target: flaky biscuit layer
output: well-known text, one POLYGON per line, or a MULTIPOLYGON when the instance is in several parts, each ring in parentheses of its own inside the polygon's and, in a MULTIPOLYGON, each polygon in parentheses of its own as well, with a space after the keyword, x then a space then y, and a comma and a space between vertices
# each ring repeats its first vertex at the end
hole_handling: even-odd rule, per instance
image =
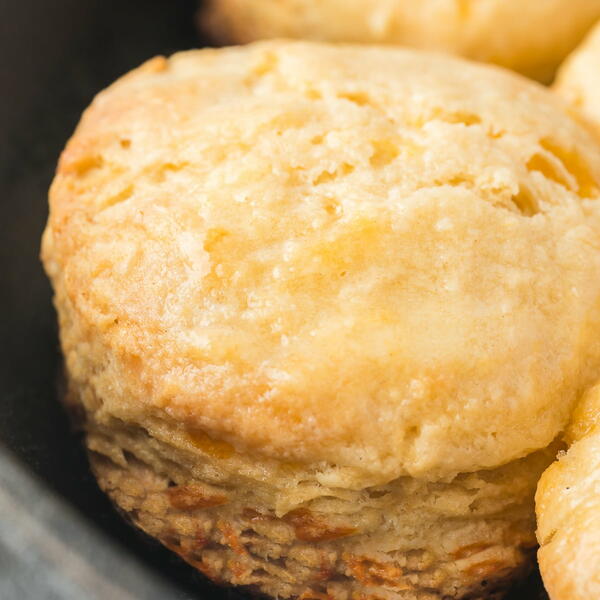
POLYGON ((500 598, 510 585, 530 568, 534 545, 533 494, 538 477, 557 451, 543 451, 493 470, 461 475, 446 483, 431 483, 404 477, 384 485, 349 491, 320 485, 315 473, 305 472, 285 464, 261 465, 250 457, 224 458, 221 449, 179 447, 151 436, 145 430, 113 421, 101 425, 92 418, 86 420, 87 443, 98 483, 133 522, 214 581, 245 586, 277 598, 300 598, 304 600, 432 600, 462 598, 500 598), (275 466, 277 477, 269 476, 275 466))

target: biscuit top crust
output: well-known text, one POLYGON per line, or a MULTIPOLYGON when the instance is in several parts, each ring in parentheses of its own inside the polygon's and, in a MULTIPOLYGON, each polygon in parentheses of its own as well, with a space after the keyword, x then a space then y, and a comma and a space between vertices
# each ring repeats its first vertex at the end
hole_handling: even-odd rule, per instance
POLYGON ((43 260, 55 286, 64 354, 73 379, 88 384, 107 414, 142 425, 150 416, 175 429, 200 429, 240 450, 280 459, 350 467, 383 481, 404 474, 433 479, 499 465, 548 445, 565 425, 577 394, 597 380, 600 357, 600 149, 590 133, 567 115, 563 103, 544 88, 507 72, 453 58, 388 48, 341 46, 279 41, 225 49, 193 51, 152 59, 97 96, 64 151, 50 193, 51 213, 43 244, 43 260))

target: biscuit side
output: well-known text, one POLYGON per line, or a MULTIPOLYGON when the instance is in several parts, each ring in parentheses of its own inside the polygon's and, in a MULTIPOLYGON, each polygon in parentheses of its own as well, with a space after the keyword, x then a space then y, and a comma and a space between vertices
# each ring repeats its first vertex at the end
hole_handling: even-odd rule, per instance
POLYGON ((326 465, 315 466, 312 474, 301 466, 284 463, 265 466, 248 455, 233 465, 225 448, 198 432, 197 447, 193 453, 152 437, 145 430, 116 422, 101 425, 88 419, 86 437, 91 463, 100 486, 135 525, 160 541, 213 581, 244 586, 274 597, 319 600, 375 599, 398 600, 434 600, 445 598, 499 597, 530 568, 535 545, 532 497, 539 474, 553 457, 553 451, 540 452, 495 470, 462 474, 448 482, 430 483, 405 477, 381 486, 358 489, 326 488, 316 480, 314 470, 326 472, 326 465), (269 473, 275 466, 277 475, 256 478, 259 473, 269 473))

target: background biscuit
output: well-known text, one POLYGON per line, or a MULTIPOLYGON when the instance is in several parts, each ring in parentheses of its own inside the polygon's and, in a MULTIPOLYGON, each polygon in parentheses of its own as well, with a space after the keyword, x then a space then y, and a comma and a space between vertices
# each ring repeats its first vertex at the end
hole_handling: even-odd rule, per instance
POLYGON ((571 448, 543 474, 536 496, 536 510, 538 521, 538 537, 541 547, 538 553, 540 567, 546 588, 552 600, 586 600, 600 596, 600 387, 596 387, 584 396, 577 409, 565 437, 571 448))
POLYGON ((570 103, 600 134, 600 24, 595 27, 582 44, 572 53, 561 67, 553 88, 570 103))
POLYGON ((389 43, 454 53, 477 60, 495 63, 521 72, 533 78, 549 81, 559 63, 577 44, 600 15, 600 0, 423 0, 277 0, 210 0, 200 17, 203 29, 227 42, 246 42, 263 38, 284 37, 344 42, 389 43))

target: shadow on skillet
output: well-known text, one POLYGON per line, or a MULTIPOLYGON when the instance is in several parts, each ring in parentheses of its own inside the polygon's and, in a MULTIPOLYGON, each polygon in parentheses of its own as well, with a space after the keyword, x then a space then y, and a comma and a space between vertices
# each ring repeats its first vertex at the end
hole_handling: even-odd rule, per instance
MULTIPOLYGON (((178 558, 125 523, 97 487, 87 467, 80 441, 72 432, 57 400, 56 376, 60 361, 50 289, 38 260, 39 240, 47 216, 46 195, 60 151, 94 94, 122 74, 152 56, 201 45, 193 28, 194 0, 53 0, 21 0, 5 5, 0 30, 0 59, 4 90, 0 98, 0 595, 7 600, 162 599, 243 599, 242 593, 217 589, 178 558)), ((541 600, 546 598, 535 574, 509 600, 541 600)))

